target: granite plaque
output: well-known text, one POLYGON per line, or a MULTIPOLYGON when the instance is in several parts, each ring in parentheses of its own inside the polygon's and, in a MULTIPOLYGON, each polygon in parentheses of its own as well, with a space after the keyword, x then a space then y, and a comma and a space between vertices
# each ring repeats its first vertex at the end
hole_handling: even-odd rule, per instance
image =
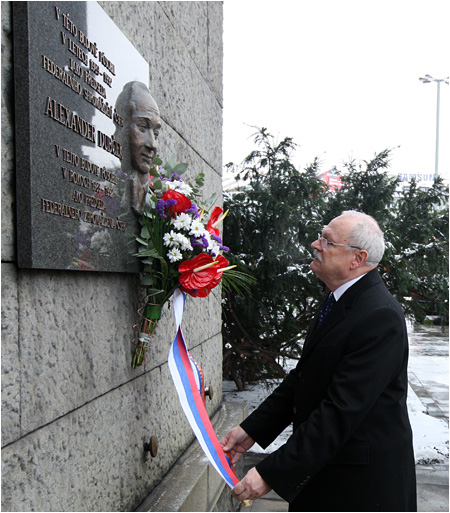
POLYGON ((134 236, 137 232, 136 200, 133 196, 133 183, 138 183, 139 193, 157 146, 135 157, 136 165, 143 164, 139 175, 133 163, 133 144, 130 140, 131 101, 137 110, 137 104, 149 98, 150 107, 141 107, 154 114, 153 119, 143 121, 152 124, 152 134, 157 138, 160 125, 158 109, 148 90, 149 65, 96 2, 14 2, 14 46, 17 213, 18 266, 29 268, 88 270, 95 271, 138 272, 139 264, 133 254, 137 250, 134 236))

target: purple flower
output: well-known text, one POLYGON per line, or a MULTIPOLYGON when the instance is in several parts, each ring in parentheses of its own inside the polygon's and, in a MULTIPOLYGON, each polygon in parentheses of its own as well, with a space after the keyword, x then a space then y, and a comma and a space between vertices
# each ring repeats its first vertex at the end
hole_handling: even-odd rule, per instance
POLYGON ((223 240, 220 237, 213 234, 210 234, 211 238, 220 244, 223 244, 223 240))
POLYGON ((159 199, 157 202, 156 209, 157 213, 162 217, 167 217, 166 212, 177 203, 177 200, 173 199, 165 200, 159 199))
POLYGON ((159 200, 157 201, 156 210, 160 215, 165 216, 164 211, 164 200, 159 200))
POLYGON ((197 246, 207 248, 208 246, 208 242, 205 236, 200 237, 202 238, 192 237, 191 240, 191 244, 193 247, 197 246))
POLYGON ((191 203, 191 207, 184 212, 189 213, 193 213, 195 218, 199 218, 198 207, 193 203, 191 203))
POLYGON ((221 250, 226 251, 230 251, 230 248, 226 246, 221 245, 220 248, 221 250))

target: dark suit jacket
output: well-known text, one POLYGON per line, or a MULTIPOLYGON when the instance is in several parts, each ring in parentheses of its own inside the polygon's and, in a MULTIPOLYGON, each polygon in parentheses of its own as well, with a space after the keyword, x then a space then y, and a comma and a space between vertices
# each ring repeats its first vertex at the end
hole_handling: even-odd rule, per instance
POLYGON ((406 406, 408 345, 404 315, 399 305, 385 287, 377 270, 372 270, 344 293, 318 329, 314 319, 306 338, 301 359, 296 367, 281 384, 240 426, 265 449, 292 421, 294 431, 286 444, 263 460, 256 468, 265 481, 282 497, 290 503, 290 511, 416 511, 416 481, 411 429, 406 406))

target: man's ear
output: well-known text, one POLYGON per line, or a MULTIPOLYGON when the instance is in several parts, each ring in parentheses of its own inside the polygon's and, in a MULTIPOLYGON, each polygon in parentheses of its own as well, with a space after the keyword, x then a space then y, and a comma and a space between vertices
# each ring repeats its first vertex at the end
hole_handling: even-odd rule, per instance
POLYGON ((368 258, 368 252, 365 250, 356 250, 354 254, 354 258, 351 263, 351 270, 356 269, 364 265, 366 262, 368 258))

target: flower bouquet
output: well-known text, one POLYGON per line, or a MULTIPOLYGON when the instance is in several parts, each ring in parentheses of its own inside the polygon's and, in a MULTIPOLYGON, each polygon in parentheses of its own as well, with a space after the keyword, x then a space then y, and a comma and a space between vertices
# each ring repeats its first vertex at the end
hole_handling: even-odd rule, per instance
POLYGON ((133 368, 143 364, 150 339, 161 316, 161 309, 177 287, 192 297, 205 297, 220 283, 239 292, 254 282, 253 278, 234 269, 222 254, 230 249, 223 245, 218 226, 228 213, 216 205, 210 210, 216 195, 203 202, 199 202, 201 188, 204 183, 204 174, 200 173, 195 179, 195 187, 182 180, 181 175, 187 170, 187 164, 177 163, 172 159, 163 166, 159 157, 155 157, 149 179, 149 186, 139 218, 141 229, 140 235, 135 237, 140 246, 136 257, 142 258, 144 266, 141 284, 147 290, 146 302, 139 326, 138 337, 132 363, 133 368))

